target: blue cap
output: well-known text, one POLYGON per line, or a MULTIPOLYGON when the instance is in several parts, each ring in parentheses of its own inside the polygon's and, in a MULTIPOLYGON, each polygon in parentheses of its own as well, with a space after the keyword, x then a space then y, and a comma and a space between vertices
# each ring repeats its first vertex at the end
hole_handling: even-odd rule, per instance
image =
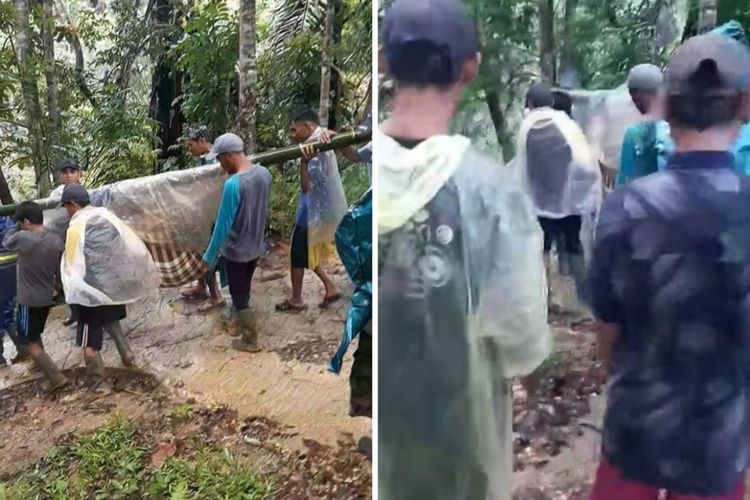
POLYGON ((474 23, 459 0, 396 0, 385 14, 382 32, 383 48, 386 61, 390 63, 406 47, 417 42, 425 43, 440 53, 451 63, 452 70, 457 77, 460 68, 465 62, 474 59, 478 52, 478 44, 474 23))

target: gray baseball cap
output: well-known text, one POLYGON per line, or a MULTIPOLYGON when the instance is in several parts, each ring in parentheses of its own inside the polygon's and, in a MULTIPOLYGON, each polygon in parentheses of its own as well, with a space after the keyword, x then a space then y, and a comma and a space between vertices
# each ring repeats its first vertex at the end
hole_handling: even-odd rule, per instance
POLYGON ((658 91, 662 86, 664 82, 663 74, 660 68, 652 64, 640 64, 635 66, 630 70, 627 81, 627 85, 630 90, 653 91, 658 91))
POLYGON ((71 159, 63 159, 56 167, 56 171, 61 172, 66 169, 81 170, 81 168, 75 160, 71 159))
POLYGON ((670 61, 666 79, 668 92, 672 95, 681 95, 699 92, 704 95, 725 95, 750 90, 750 52, 746 46, 732 38, 716 33, 709 33, 691 38, 675 51, 670 61))
POLYGON ((61 199, 61 205, 63 204, 72 202, 77 203, 89 203, 90 199, 88 191, 80 184, 70 184, 64 187, 61 199))
POLYGON ((244 142, 240 137, 232 133, 226 133, 217 138, 213 146, 213 151, 216 156, 225 153, 244 152, 244 142))
POLYGON ((384 15, 382 34, 384 56, 389 63, 406 47, 417 42, 425 43, 441 54, 449 63, 456 76, 463 63, 476 57, 478 50, 478 43, 474 23, 459 0, 396 0, 384 15))

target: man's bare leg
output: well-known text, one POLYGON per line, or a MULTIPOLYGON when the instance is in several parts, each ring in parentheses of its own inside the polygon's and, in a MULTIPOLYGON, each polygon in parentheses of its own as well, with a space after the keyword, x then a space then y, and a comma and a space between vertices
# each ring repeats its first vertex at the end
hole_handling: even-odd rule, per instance
POLYGON ((325 294, 323 302, 321 302, 320 307, 323 308, 336 301, 340 296, 340 289, 335 285, 326 272, 322 265, 319 265, 313 270, 323 284, 325 289, 325 294))
POLYGON ((197 307, 199 312, 203 313, 224 305, 225 302, 221 294, 217 278, 215 273, 210 273, 206 276, 205 280, 207 284, 209 292, 209 296, 207 300, 197 307))
POLYGON ((276 311, 299 311, 304 309, 305 305, 302 299, 301 293, 305 270, 300 268, 292 268, 290 273, 292 288, 291 297, 283 302, 276 305, 276 311))

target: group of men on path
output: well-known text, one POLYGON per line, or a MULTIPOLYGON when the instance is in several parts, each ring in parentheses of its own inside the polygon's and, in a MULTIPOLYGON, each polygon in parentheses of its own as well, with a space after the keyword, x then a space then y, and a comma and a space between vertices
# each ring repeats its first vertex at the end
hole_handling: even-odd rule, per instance
MULTIPOLYGON (((30 357, 48 378, 48 390, 55 391, 69 382, 44 350, 42 336, 56 293, 62 292, 73 313, 67 323, 77 325, 77 345, 82 347, 87 369, 86 385, 91 392, 100 393, 109 390, 100 354, 105 332, 114 340, 125 366, 135 366, 136 359, 123 334, 120 322, 126 317, 128 305, 152 292, 158 285, 158 274, 146 247, 130 228, 106 208, 92 206, 88 191, 81 185, 81 168, 70 159, 58 165, 60 185, 49 197, 59 199, 68 216, 64 222, 45 227, 43 207, 35 202, 23 202, 13 217, 1 219, 0 276, 0 333, 8 332, 19 353, 14 363, 30 357)), ((215 276, 220 264, 228 283, 233 315, 238 320, 240 337, 232 345, 242 351, 258 352, 260 348, 254 314, 250 306, 251 282, 259 259, 265 252, 265 231, 272 176, 266 168, 252 163, 245 153, 243 141, 235 134, 223 134, 211 145, 203 128, 190 131, 186 146, 202 166, 218 162, 229 176, 224 183, 221 201, 209 242, 202 258, 205 276, 188 297, 209 291, 210 295, 202 310, 206 311, 222 304, 221 292, 215 276)), ((321 265, 333 252, 334 233, 348 209, 334 152, 317 152, 311 142, 328 142, 337 133, 319 128, 316 114, 305 110, 292 119, 290 132, 302 149, 300 168, 300 200, 293 237, 290 261, 293 288, 291 298, 276 307, 280 311, 296 311, 304 308, 301 298, 301 279, 306 268, 314 270, 324 284, 325 294, 320 307, 325 308, 341 296, 321 265)), ((353 160, 370 162, 369 145, 362 149, 346 148, 341 152, 353 160)))
POLYGON ((601 458, 591 496, 593 500, 656 500, 665 492, 672 499, 742 500, 750 450, 747 368, 750 364, 750 183, 742 164, 750 109, 750 47, 740 42, 736 24, 688 40, 673 54, 666 73, 653 66, 634 67, 628 81, 632 99, 644 118, 623 136, 622 165, 616 188, 604 198, 602 175, 592 145, 570 116, 569 99, 540 82, 531 87, 512 169, 472 149, 465 137, 448 135, 449 125, 464 91, 476 75, 480 61, 474 23, 458 0, 396 0, 385 13, 382 33, 384 70, 397 85, 389 119, 382 123, 378 137, 379 333, 379 490, 384 499, 510 499, 512 460, 511 378, 520 376, 527 391, 533 390, 533 373, 550 353, 544 263, 549 268, 550 250, 556 246, 561 270, 573 274, 580 295, 598 320, 598 347, 610 375, 601 458), (590 263, 586 267, 580 237, 581 217, 599 215, 590 263))

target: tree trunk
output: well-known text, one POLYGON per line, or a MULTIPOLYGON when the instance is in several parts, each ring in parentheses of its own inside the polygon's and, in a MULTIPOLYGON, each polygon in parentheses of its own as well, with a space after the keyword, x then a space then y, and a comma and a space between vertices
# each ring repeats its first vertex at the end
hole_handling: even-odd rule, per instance
POLYGON ((538 0, 539 12, 540 44, 540 64, 541 74, 544 79, 551 83, 556 82, 555 48, 554 37, 554 0, 538 0))
POLYGON ((336 0, 328 0, 326 10, 326 15, 323 39, 321 73, 321 86, 320 97, 319 118, 321 127, 327 128, 329 125, 329 118, 331 103, 331 98, 330 94, 331 86, 331 77, 334 43, 334 29, 336 9, 336 0))
MULTIPOLYGON (((174 64, 168 54, 170 48, 179 36, 175 35, 175 39, 165 40, 162 54, 157 58, 153 75, 150 102, 149 117, 159 122, 157 134, 160 152, 155 170, 158 172, 164 161, 171 157, 179 156, 179 152, 174 146, 178 144, 182 131, 183 118, 179 98, 181 96, 183 73, 174 68, 174 64)), ((156 0, 155 22, 162 25, 171 24, 175 26, 180 26, 180 19, 170 0, 156 0)))
POLYGON ((577 5, 577 0, 566 0, 565 5, 563 35, 560 63, 560 82, 562 86, 570 88, 576 88, 579 82, 574 60, 573 42, 574 44, 573 24, 575 12, 577 5))
POLYGON ((256 145, 256 99, 257 77, 256 54, 256 0, 240 0, 239 75, 239 104, 237 124, 238 135, 244 140, 246 153, 254 152, 256 145))
POLYGON ((700 34, 705 33, 715 28, 717 23, 717 7, 718 0, 699 0, 698 25, 698 33, 700 34))
POLYGON ((35 74, 33 70, 31 60, 33 53, 33 45, 27 0, 12 0, 17 16, 16 35, 18 43, 18 68, 21 81, 21 87, 23 99, 25 120, 28 132, 31 151, 31 159, 34 169, 37 189, 41 195, 45 195, 49 192, 51 184, 49 167, 44 149, 44 138, 41 126, 43 122, 43 115, 39 99, 39 91, 35 74))
POLYGON ((58 159, 54 149, 58 143, 60 127, 60 119, 58 103, 58 88, 55 64, 54 38, 55 26, 55 17, 53 0, 40 0, 42 4, 42 20, 41 29, 43 52, 45 78, 47 87, 46 93, 48 124, 46 137, 51 161, 53 162, 58 159))
POLYGON ((3 172, 0 167, 0 204, 6 205, 15 203, 13 198, 8 184, 3 172))
POLYGON ((335 0, 336 4, 334 19, 335 19, 333 31, 333 45, 332 52, 334 53, 331 77, 331 87, 333 94, 331 98, 331 105, 332 109, 329 113, 329 129, 338 130, 342 125, 342 115, 345 87, 345 82, 344 75, 339 72, 336 68, 342 68, 335 56, 335 48, 339 45, 344 24, 344 7, 341 0, 335 0))

